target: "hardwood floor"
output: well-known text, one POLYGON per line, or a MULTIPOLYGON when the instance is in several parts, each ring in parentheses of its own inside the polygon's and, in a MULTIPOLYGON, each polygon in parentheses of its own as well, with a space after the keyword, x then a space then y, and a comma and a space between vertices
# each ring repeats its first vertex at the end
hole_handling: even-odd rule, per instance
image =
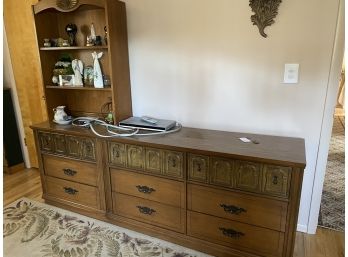
MULTIPOLYGON (((316 235, 310 235, 297 232, 294 257, 344 257, 344 233, 322 228, 318 228, 316 235)), ((40 178, 38 170, 34 169, 26 169, 11 175, 4 174, 4 181, 3 185, 4 195, 4 200, 3 205, 5 206, 21 197, 26 197, 43 203, 40 178)))
POLYGON ((24 169, 26 170, 19 171, 11 175, 7 174, 3 175, 4 179, 3 188, 4 197, 3 204, 5 206, 14 201, 22 197, 26 197, 40 202, 45 202, 41 197, 42 194, 41 183, 39 172, 37 169, 24 169))

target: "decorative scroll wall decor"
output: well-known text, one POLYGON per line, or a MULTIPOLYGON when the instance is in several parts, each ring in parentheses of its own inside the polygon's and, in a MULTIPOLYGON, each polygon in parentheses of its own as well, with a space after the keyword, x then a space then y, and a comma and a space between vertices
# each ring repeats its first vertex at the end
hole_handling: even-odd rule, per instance
POLYGON ((251 20, 253 24, 257 26, 261 35, 266 38, 268 36, 267 35, 264 31, 267 26, 271 26, 274 22, 274 18, 276 17, 278 13, 278 9, 281 2, 281 0, 249 0, 249 5, 255 14, 251 16, 251 20))

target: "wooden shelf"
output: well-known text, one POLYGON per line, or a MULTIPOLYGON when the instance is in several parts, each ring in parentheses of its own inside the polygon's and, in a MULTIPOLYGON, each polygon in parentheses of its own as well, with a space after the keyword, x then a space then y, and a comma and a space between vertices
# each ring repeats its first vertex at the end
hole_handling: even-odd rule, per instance
POLYGON ((72 46, 68 47, 40 47, 40 50, 43 51, 56 51, 73 50, 95 50, 104 49, 108 49, 108 46, 72 46))
POLYGON ((47 89, 51 89, 64 90, 78 90, 95 91, 111 91, 111 89, 110 87, 104 88, 85 87, 80 87, 64 86, 46 86, 47 89))
POLYGON ((105 114, 99 115, 101 108, 106 103, 110 103, 116 122, 132 116, 132 108, 129 66, 127 31, 127 24, 125 3, 118 0, 77 0, 76 9, 64 10, 57 8, 56 0, 44 0, 38 2, 35 6, 34 14, 37 42, 39 42, 37 49, 39 53, 41 66, 43 85, 42 85, 45 95, 48 119, 53 120, 54 113, 51 110, 57 106, 62 105, 66 106, 71 113, 89 114, 99 117, 105 117, 105 114), (60 56, 65 53, 68 54, 71 60, 76 59, 81 60, 85 67, 92 66, 94 61, 92 56, 92 52, 103 53, 99 61, 103 74, 109 76, 111 87, 103 88, 95 88, 92 86, 79 87, 69 86, 61 87, 52 82, 53 70, 57 62, 66 56, 60 56), (43 45, 45 38, 66 38, 67 34, 65 30, 68 21, 80 28, 84 27, 88 30, 93 22, 95 30, 103 37, 105 25, 107 26, 108 40, 106 45, 103 40, 103 45, 93 46, 86 46, 86 35, 80 31, 76 34, 76 46, 58 47, 52 44, 51 48, 43 45))

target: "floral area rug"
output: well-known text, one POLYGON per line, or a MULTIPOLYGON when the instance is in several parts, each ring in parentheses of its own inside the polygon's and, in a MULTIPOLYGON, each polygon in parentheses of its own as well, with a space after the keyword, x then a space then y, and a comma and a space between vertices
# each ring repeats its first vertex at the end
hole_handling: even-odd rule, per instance
POLYGON ((116 257, 150 257, 154 256, 163 257, 209 257, 208 255, 201 253, 164 241, 116 226, 68 211, 45 204, 33 201, 26 198, 22 198, 4 208, 4 222, 3 226, 4 252, 4 256, 9 257, 97 257, 105 256, 116 257))

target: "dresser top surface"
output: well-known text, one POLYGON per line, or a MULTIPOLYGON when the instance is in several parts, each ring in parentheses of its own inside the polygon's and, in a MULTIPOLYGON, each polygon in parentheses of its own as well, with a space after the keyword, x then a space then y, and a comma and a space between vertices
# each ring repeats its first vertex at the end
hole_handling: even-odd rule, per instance
MULTIPOLYGON (((277 164, 295 166, 304 168, 306 164, 305 149, 305 143, 303 138, 295 138, 243 133, 191 128, 183 127, 179 132, 163 135, 137 137, 117 138, 110 138, 105 140, 115 141, 133 144, 141 143, 156 147, 171 147, 180 150, 189 150, 204 154, 217 154, 229 157, 247 160, 272 162, 277 164), (240 140, 243 136, 253 141, 249 143, 245 143, 240 140)), ((59 125, 49 122, 32 125, 32 129, 44 130, 59 133, 65 133, 83 136, 87 136, 98 137, 89 129, 67 125, 59 125)))

